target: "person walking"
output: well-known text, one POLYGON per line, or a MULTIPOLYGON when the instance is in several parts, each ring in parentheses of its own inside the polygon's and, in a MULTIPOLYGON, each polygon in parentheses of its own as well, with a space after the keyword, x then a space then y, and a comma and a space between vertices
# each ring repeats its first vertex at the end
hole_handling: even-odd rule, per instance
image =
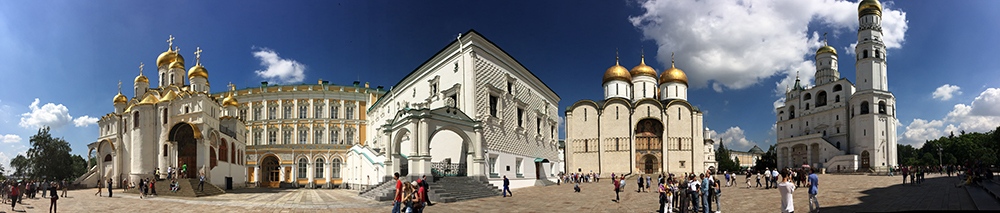
MULTIPOLYGON (((779 175, 779 170, 776 168, 770 172, 772 172, 772 185, 771 183, 772 188, 774 188, 776 187, 779 180, 778 181, 779 175)), ((792 177, 790 176, 790 174, 788 178, 792 177)), ((789 181, 791 181, 790 178, 789 181)))
POLYGON ((393 174, 394 180, 396 181, 396 185, 395 189, 392 213, 399 213, 400 211, 400 205, 402 200, 403 186, 402 182, 399 179, 400 174, 397 172, 393 174))
POLYGON ((770 168, 768 168, 764 170, 764 177, 765 185, 765 189, 770 189, 771 187, 771 175, 770 168))
POLYGON ((427 206, 435 205, 429 200, 427 193, 429 190, 429 182, 428 184, 426 175, 423 175, 421 181, 418 183, 422 184, 419 186, 422 187, 420 193, 422 197, 422 200, 426 203, 426 207, 427 206))
POLYGON ((512 193, 509 188, 509 179, 504 174, 503 187, 503 191, 502 189, 503 197, 508 197, 508 193, 510 197, 512 197, 512 193))
POLYGON ((173 168, 174 167, 170 166, 168 167, 167 168, 167 179, 169 180, 173 178, 173 168))
POLYGON ((621 186, 620 187, 620 182, 617 181, 613 179, 612 181, 614 186, 614 190, 616 195, 616 199, 613 201, 621 203, 620 202, 620 198, 619 194, 621 186))
POLYGON ((818 190, 818 177, 815 173, 816 168, 812 168, 809 173, 807 185, 809 188, 808 192, 809 196, 809 201, 810 212, 819 213, 819 206, 817 198, 818 190), (814 207, 815 204, 815 209, 814 207))
POLYGON ((748 189, 751 187, 750 181, 752 174, 753 173, 749 170, 747 170, 746 173, 746 178, 745 182, 746 180, 746 185, 748 189))
POLYGON ((726 172, 724 175, 726 182, 726 187, 729 187, 730 185, 730 173, 726 172))
POLYGON ((107 180, 107 184, 106 186, 109 193, 109 198, 112 197, 112 188, 113 180, 112 178, 108 178, 107 180))
POLYGON ((52 182, 52 183, 49 188, 50 192, 49 194, 50 196, 50 207, 49 212, 52 213, 57 212, 57 199, 58 201, 59 197, 57 194, 57 186, 56 182, 52 182))
POLYGON ((40 183, 42 191, 42 198, 48 197, 47 196, 47 192, 49 187, 49 182, 47 181, 40 183))
POLYGON ((60 188, 62 188, 62 192, 61 196, 66 198, 68 190, 69 187, 65 179, 63 180, 62 180, 60 188))
POLYGON ((103 181, 99 181, 101 180, 97 181, 96 188, 98 189, 96 193, 94 194, 100 197, 101 195, 102 197, 101 193, 103 188, 103 181))
MULTIPOLYGON (((646 192, 649 192, 649 188, 650 189, 653 182, 652 183, 651 178, 648 174, 646 177, 646 192)), ((641 179, 641 176, 640 177, 641 179)))
POLYGON ((17 183, 12 183, 14 184, 10 186, 10 192, 9 194, 11 198, 11 202, 12 210, 10 211, 14 211, 15 209, 15 205, 18 203, 19 199, 20 192, 19 191, 19 184, 17 183))
POLYGON ((643 184, 644 180, 641 176, 637 178, 637 186, 638 184, 637 192, 641 193, 644 188, 643 184))
POLYGON ((781 171, 780 175, 782 179, 780 183, 776 185, 781 196, 781 209, 780 209, 782 213, 794 213, 793 193, 795 189, 795 185, 789 181, 790 176, 789 171, 786 169, 781 171))
POLYGON ((205 175, 204 173, 200 173, 199 178, 199 186, 198 184, 199 190, 203 192, 204 190, 205 175))

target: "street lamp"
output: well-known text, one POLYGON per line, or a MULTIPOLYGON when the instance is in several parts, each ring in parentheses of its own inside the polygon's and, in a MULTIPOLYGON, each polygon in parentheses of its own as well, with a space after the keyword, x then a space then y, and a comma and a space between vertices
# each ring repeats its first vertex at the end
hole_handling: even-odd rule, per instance
POLYGON ((943 148, 943 144, 938 144, 938 145, 937 149, 938 147, 939 157, 939 162, 942 169, 943 167, 943 161, 942 154, 943 148))

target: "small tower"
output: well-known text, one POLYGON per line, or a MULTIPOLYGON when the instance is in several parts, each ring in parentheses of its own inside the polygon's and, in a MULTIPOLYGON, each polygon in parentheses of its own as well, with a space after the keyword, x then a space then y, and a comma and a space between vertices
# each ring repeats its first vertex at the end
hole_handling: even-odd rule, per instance
POLYGON ((224 115, 227 116, 234 117, 238 117, 237 112, 238 101, 232 96, 235 92, 235 86, 230 83, 228 86, 230 90, 230 94, 222 101, 222 104, 225 109, 224 115))
POLYGON ((202 51, 199 46, 194 53, 196 57, 196 65, 189 70, 187 74, 189 81, 191 85, 191 91, 202 92, 209 92, 208 79, 208 74, 207 70, 201 65, 200 60, 200 55, 202 51))
POLYGON ((648 66, 644 63, 644 55, 641 55, 641 60, 639 65, 633 68, 630 72, 632 79, 633 93, 634 101, 635 101, 647 98, 656 98, 657 80, 657 75, 656 71, 652 67, 648 66))
POLYGON ((859 27, 857 44, 855 50, 857 59, 856 64, 856 82, 858 92, 872 89, 877 90, 887 91, 886 56, 886 48, 883 37, 881 23, 881 15, 882 9, 880 3, 876 0, 864 0, 859 3, 858 11, 860 28, 859 27))
POLYGON ((135 78, 134 85, 134 94, 136 98, 140 98, 145 95, 146 91, 148 91, 149 87, 149 81, 147 77, 143 75, 143 70, 144 64, 140 63, 140 75, 139 75, 135 78))
POLYGON ((126 106, 128 101, 127 97, 122 94, 121 91, 121 82, 118 83, 118 88, 119 92, 118 93, 113 99, 113 104, 115 108, 115 114, 121 114, 124 110, 126 106))
POLYGON ((685 73, 681 70, 676 68, 674 64, 673 55, 672 53, 671 68, 662 72, 659 79, 660 87, 660 100, 686 100, 687 96, 688 81, 685 73))
POLYGON ((603 84, 605 99, 615 98, 616 97, 620 98, 631 99, 631 95, 630 92, 632 88, 632 77, 627 69, 619 64, 617 55, 616 57, 616 65, 613 66, 607 69, 603 77, 603 84))
POLYGON ((815 85, 821 85, 833 82, 840 78, 840 74, 837 67, 837 61, 838 57, 835 49, 827 44, 824 38, 824 46, 820 47, 817 51, 815 57, 816 62, 815 85))
POLYGON ((171 35, 168 40, 168 51, 161 53, 157 59, 157 69, 159 73, 159 87, 164 87, 170 85, 174 85, 179 87, 184 85, 184 58, 178 53, 179 49, 173 47, 172 42, 175 38, 171 35))

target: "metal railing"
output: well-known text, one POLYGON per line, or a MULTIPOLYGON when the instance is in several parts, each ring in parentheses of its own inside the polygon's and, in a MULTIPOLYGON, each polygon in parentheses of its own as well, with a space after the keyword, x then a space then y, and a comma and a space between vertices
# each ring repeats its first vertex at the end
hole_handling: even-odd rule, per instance
POLYGON ((467 176, 467 168, 466 163, 460 163, 456 164, 452 163, 435 163, 431 162, 432 169, 436 170, 445 176, 467 176))

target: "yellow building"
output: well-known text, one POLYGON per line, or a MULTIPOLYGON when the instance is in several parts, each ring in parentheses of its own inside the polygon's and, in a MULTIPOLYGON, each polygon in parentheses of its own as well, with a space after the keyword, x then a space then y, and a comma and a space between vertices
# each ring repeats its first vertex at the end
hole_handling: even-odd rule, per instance
POLYGON ((734 150, 729 150, 730 154, 730 158, 735 161, 739 159, 739 164, 740 168, 744 168, 755 167, 756 163, 761 157, 764 152, 756 145, 747 152, 743 152, 734 150))

